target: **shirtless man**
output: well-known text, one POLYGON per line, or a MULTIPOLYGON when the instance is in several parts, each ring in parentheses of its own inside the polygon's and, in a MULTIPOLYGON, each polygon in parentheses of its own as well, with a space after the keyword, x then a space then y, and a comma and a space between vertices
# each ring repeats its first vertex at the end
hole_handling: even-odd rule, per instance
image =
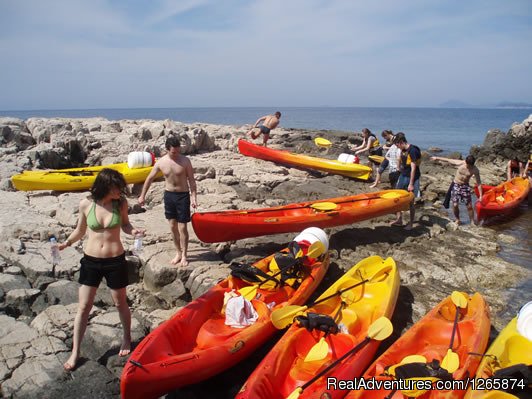
POLYGON ((461 224, 458 205, 461 201, 466 204, 470 220, 472 222, 476 224, 474 217, 474 212, 472 204, 472 190, 468 183, 473 175, 479 188, 480 197, 477 199, 480 201, 483 194, 479 169, 474 165, 476 160, 472 155, 468 155, 464 161, 460 160, 441 157, 431 157, 431 160, 438 160, 447 162, 458 167, 453 181, 453 185, 451 193, 451 200, 453 204, 453 211, 455 218, 455 222, 459 225, 461 224))
POLYGON ((274 129, 279 125, 281 114, 278 110, 274 115, 267 115, 262 117, 258 119, 252 129, 251 129, 246 133, 250 135, 252 139, 256 139, 261 133, 263 136, 263 144, 266 148, 267 142, 270 137, 270 131, 274 129), (254 129, 258 129, 258 132, 254 132, 253 133, 254 129))
POLYGON ((183 267, 188 265, 187 255, 189 235, 188 236, 187 224, 190 220, 190 206, 197 208, 197 200, 196 183, 194 178, 193 169, 190 160, 185 156, 180 154, 180 142, 178 138, 174 136, 169 136, 166 141, 165 146, 168 153, 157 161, 146 179, 137 202, 141 205, 145 205, 145 197, 150 186, 159 171, 164 175, 165 181, 164 203, 165 209, 165 217, 169 222, 174 242, 177 252, 175 257, 171 260, 171 264, 175 264, 180 263, 183 267))

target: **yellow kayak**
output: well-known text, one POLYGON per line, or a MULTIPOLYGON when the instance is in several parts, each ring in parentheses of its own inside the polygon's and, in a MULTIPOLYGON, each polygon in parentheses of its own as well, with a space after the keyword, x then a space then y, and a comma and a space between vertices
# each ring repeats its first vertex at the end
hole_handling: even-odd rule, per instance
MULTIPOLYGON (((128 184, 143 183, 148 175, 152 171, 152 166, 139 168, 129 168, 127 163, 109 164, 108 165, 66 169, 35 171, 25 171, 20 174, 12 176, 11 180, 16 189, 22 191, 46 190, 67 191, 74 191, 87 190, 91 188, 98 173, 105 168, 110 168, 118 171, 123 174, 125 179, 128 184)), ((160 173, 157 177, 163 176, 160 173)))
POLYGON ((476 377, 475 391, 470 387, 464 399, 496 399, 516 399, 519 397, 503 391, 506 391, 513 386, 513 392, 522 392, 526 389, 531 390, 525 386, 522 380, 514 379, 511 377, 505 382, 495 375, 499 370, 520 364, 524 364, 528 366, 532 365, 532 342, 517 332, 517 316, 503 329, 489 348, 483 358, 477 370, 476 377), (499 386, 502 390, 496 390, 499 386), (509 384, 508 386, 502 384, 509 384))

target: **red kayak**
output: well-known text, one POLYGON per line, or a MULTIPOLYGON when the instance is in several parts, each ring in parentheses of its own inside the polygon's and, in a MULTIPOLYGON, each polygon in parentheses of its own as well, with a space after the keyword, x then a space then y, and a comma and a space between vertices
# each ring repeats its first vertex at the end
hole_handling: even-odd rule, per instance
MULTIPOLYGON (((467 306, 459 310, 456 332, 452 350, 458 355, 456 369, 451 373, 442 368, 442 361, 447 355, 451 340, 456 312, 456 307, 451 298, 447 297, 416 323, 394 343, 368 368, 363 376, 364 382, 376 381, 382 384, 386 381, 390 383, 394 379, 390 371, 391 367, 398 365, 395 377, 403 380, 420 378, 427 371, 439 376, 440 381, 451 377, 455 380, 464 380, 475 375, 478 366, 482 358, 479 354, 483 354, 487 346, 490 332, 490 324, 489 309, 484 299, 478 292, 470 296, 462 293, 466 299, 467 306), (418 358, 410 361, 404 360, 410 357, 418 358)), ((357 386, 358 390, 352 390, 345 399, 404 399, 414 396, 400 390, 372 387, 367 389, 357 386)), ((419 392, 419 399, 458 399, 465 395, 467 387, 462 385, 461 389, 437 389, 419 392)))
POLYGON ((238 147, 241 154, 247 156, 252 157, 285 165, 314 170, 365 180, 369 179, 372 172, 372 168, 367 166, 356 163, 313 157, 301 154, 297 154, 287 151, 279 150, 254 144, 245 140, 240 139, 238 143, 238 147))
MULTIPOLYGON (((516 177, 509 181, 504 182, 492 188, 484 194, 481 200, 476 202, 475 208, 476 206, 477 219, 479 222, 490 217, 507 214, 517 207, 523 200, 527 198, 530 188, 530 184, 527 178, 516 177)), ((478 187, 474 189, 478 194, 478 187)))
POLYGON ((377 192, 298 203, 275 207, 246 210, 237 210, 213 212, 196 212, 192 217, 192 225, 197 236, 202 241, 208 243, 229 241, 258 236, 291 232, 298 232, 308 227, 315 227, 324 228, 349 224, 370 219, 399 211, 407 210, 414 195, 404 190, 385 190, 377 192))
MULTIPOLYGON (((291 277, 278 286, 265 288, 260 284, 256 288, 244 278, 229 277, 212 288, 202 296, 183 307, 170 319, 162 324, 143 339, 133 352, 123 370, 121 378, 121 394, 123 399, 137 399, 157 398, 175 389, 204 380, 229 368, 251 354, 277 331, 270 319, 270 312, 288 305, 301 305, 306 301, 322 280, 328 268, 329 258, 326 252, 316 258, 294 258, 298 267, 297 284, 294 284, 293 269, 291 269, 291 277), (257 289, 252 294, 251 303, 258 315, 258 319, 250 325, 240 328, 226 325, 226 316, 223 309, 224 295, 234 290, 244 293, 245 287, 257 289)), ((285 268, 279 259, 290 257, 286 249, 283 253, 270 256, 252 265, 274 277, 273 266, 285 268)), ((251 266, 246 265, 240 272, 254 270, 251 266)), ((304 255, 307 249, 301 244, 304 255)))

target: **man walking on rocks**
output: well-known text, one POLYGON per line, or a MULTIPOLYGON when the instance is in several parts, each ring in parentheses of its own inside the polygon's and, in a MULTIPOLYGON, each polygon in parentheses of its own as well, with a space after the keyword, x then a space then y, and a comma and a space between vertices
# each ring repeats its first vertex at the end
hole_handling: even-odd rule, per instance
POLYGON ((458 166, 453 182, 451 193, 451 199, 453 206, 453 211, 455 218, 456 225, 461 225, 459 214, 459 202, 463 202, 466 205, 471 223, 475 223, 474 212, 472 204, 472 190, 469 185, 470 179, 474 176, 479 189, 480 196, 477 200, 481 200, 483 194, 479 170, 475 165, 475 157, 469 154, 464 161, 460 160, 433 156, 430 160, 435 160, 444 161, 456 166, 458 166))
POLYGON ((137 202, 141 205, 145 205, 145 197, 150 186, 158 173, 162 172, 165 179, 164 205, 165 209, 165 216, 170 225, 174 243, 177 251, 175 257, 171 260, 171 264, 175 265, 179 263, 183 266, 188 266, 187 254, 189 237, 188 233, 187 224, 191 220, 190 207, 197 208, 197 199, 196 184, 191 163, 189 159, 180 153, 180 142, 178 138, 174 136, 169 136, 166 141, 165 146, 167 150, 167 154, 158 160, 154 165, 152 170, 146 179, 137 202))
POLYGON ((269 140, 270 136, 269 135, 271 130, 275 129, 278 125, 280 121, 281 112, 277 111, 274 115, 267 115, 262 117, 258 119, 252 129, 249 130, 247 134, 249 134, 252 139, 256 139, 261 133, 263 136, 263 144, 266 148, 268 139, 269 140), (258 129, 258 132, 254 132, 253 133, 254 129, 258 129))

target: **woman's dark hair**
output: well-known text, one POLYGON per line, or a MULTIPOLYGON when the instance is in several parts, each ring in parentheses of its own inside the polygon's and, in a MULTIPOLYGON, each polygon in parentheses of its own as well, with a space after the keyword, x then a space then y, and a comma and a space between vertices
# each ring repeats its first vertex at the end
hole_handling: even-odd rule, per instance
POLYGON ((169 136, 166 140, 165 144, 165 148, 168 150, 172 147, 180 147, 180 141, 178 137, 176 136, 169 136))
POLYGON ((383 130, 381 134, 383 138, 384 137, 389 136, 389 135, 393 135, 392 131, 390 130, 383 130))
POLYGON ((372 135, 370 134, 372 134, 370 130, 368 128, 364 128, 361 130, 362 134, 372 135))
POLYGON ((127 185, 123 175, 119 172, 113 169, 108 168, 104 168, 97 176, 90 191, 92 197, 94 201, 98 201, 102 199, 107 195, 108 195, 111 189, 116 188, 120 190, 122 197, 125 197, 126 193, 127 185))

